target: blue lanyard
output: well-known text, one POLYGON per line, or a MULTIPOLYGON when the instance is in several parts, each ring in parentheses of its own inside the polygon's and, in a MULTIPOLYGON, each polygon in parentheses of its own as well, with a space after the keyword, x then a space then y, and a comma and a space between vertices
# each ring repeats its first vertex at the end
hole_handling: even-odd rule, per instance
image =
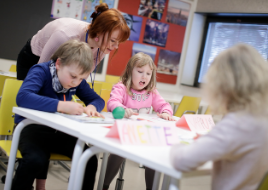
MULTIPOLYGON (((98 47, 97 55, 95 63, 94 76, 92 81, 92 76, 90 72, 91 81, 93 91, 94 89, 94 82, 96 73, 97 61, 98 59, 99 49, 98 47)), ((86 38, 85 42, 87 43, 88 35, 88 30, 86 34, 86 38)))

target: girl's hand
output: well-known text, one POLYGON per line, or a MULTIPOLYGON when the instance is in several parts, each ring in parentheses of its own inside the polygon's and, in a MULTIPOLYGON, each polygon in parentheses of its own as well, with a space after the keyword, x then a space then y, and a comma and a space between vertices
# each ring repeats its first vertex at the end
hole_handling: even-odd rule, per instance
POLYGON ((82 105, 78 103, 69 101, 59 101, 57 108, 57 111, 63 113, 74 115, 81 115, 84 111, 84 109, 82 105))
POLYGON ((163 119, 170 121, 176 121, 174 118, 167 113, 165 113, 165 112, 161 114, 157 113, 157 117, 158 116, 163 119))
POLYGON ((98 112, 97 113, 96 107, 92 105, 88 105, 88 106, 84 108, 84 112, 89 116, 95 116, 105 118, 103 115, 98 112))
POLYGON ((139 114, 135 112, 131 109, 129 108, 127 108, 125 109, 125 113, 124 117, 127 118, 131 117, 133 115, 139 115, 139 114))

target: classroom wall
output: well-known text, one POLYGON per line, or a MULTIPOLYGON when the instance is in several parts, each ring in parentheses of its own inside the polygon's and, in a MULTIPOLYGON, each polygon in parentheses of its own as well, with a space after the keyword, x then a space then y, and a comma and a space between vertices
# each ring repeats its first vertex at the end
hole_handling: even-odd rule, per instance
MULTIPOLYGON (((22 1, 17 0, 13 1, 1 1, 0 10, 0 24, 1 28, 0 33, 0 70, 8 70, 11 64, 15 64, 17 55, 20 50, 25 43, 27 39, 48 22, 52 20, 49 15, 51 10, 52 0, 46 1, 26 0, 22 1), (31 27, 25 27, 26 24, 31 27)), ((192 4, 192 8, 188 19, 188 23, 186 28, 181 51, 180 67, 178 76, 175 84, 158 83, 157 88, 161 91, 167 91, 173 93, 180 93, 186 95, 197 96, 201 96, 200 89, 183 85, 180 84, 186 56, 190 37, 194 12, 230 12, 253 13, 268 13, 268 0, 223 0, 185 0, 192 4)), ((128 2, 129 7, 136 5, 138 0, 119 0, 118 7, 120 9, 119 2, 128 2)), ((136 15, 134 14, 136 13, 130 12, 128 13, 136 15)), ((191 68, 195 71, 196 68, 191 68)), ((127 45, 131 47, 131 44, 127 45)), ((136 6, 135 11, 137 11, 136 6)))

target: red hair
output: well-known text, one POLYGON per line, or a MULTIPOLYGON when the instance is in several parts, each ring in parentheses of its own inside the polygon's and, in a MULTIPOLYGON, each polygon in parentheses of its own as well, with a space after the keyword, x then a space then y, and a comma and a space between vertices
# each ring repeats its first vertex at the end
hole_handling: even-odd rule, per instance
MULTIPOLYGON (((98 16, 94 17, 94 22, 90 25, 89 26, 88 31, 90 38, 95 38, 99 34, 103 34, 103 37, 101 47, 104 43, 104 37, 107 33, 108 35, 108 40, 110 40, 112 32, 116 30, 120 31, 119 35, 119 39, 117 39, 120 43, 124 42, 129 38, 130 34, 130 30, 121 12, 116 9, 109 9, 106 3, 101 3, 101 4, 95 7, 96 12, 98 16)), ((115 54, 117 51, 116 49, 115 54)))

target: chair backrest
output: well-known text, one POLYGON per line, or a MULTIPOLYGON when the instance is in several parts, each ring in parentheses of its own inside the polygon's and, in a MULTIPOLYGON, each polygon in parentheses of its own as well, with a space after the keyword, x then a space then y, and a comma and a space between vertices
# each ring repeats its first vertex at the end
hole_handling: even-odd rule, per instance
POLYGON ((178 117, 180 117, 185 113, 196 113, 199 107, 200 101, 201 103, 201 98, 197 97, 183 96, 183 97, 175 114, 174 115, 178 117))
POLYGON ((267 172, 260 183, 257 189, 258 190, 267 190, 268 188, 268 172, 267 172))
POLYGON ((19 90, 21 86, 23 81, 18 80, 14 79, 6 79, 2 95, 0 110, 0 135, 12 135, 14 126, 14 114, 12 111, 13 107, 16 106, 17 106, 16 101, 16 97, 19 90))
POLYGON ((119 76, 107 75, 105 77, 105 82, 111 83, 115 84, 119 82, 120 78, 119 76))
POLYGON ((10 69, 8 70, 11 72, 16 72, 16 65, 11 65, 10 69))
POLYGON ((101 111, 106 112, 107 112, 107 103, 110 97, 111 90, 103 89, 101 91, 101 96, 100 94, 101 98, 105 101, 105 106, 103 110, 101 111))
POLYGON ((1 97, 3 91, 5 80, 8 78, 12 78, 7 76, 1 75, 0 76, 0 95, 1 97))
POLYGON ((95 81, 94 84, 95 87, 95 84, 100 83, 102 84, 102 89, 111 90, 112 90, 112 88, 114 84, 112 83, 105 82, 99 81, 95 81))
MULTIPOLYGON (((102 83, 96 82, 94 82, 94 91, 100 96, 101 91, 102 87, 102 83)), ((88 83, 92 89, 92 83, 88 82, 88 83)))

